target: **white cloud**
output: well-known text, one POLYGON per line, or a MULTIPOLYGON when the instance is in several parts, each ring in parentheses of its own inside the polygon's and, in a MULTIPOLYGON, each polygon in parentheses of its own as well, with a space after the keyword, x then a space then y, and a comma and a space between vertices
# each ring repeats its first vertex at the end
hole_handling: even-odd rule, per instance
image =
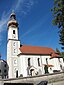
POLYGON ((3 36, 2 37, 2 32, 6 30, 5 24, 6 26, 8 19, 9 18, 8 14, 9 13, 5 14, 5 10, 2 14, 0 22, 0 46, 2 44, 3 36))
POLYGON ((2 34, 2 29, 0 29, 0 46, 2 42, 2 37, 1 32, 2 34))
MULTIPOLYGON (((14 4, 8 12, 7 14, 4 10, 4 12, 2 14, 0 22, 0 44, 1 46, 2 38, 1 32, 2 33, 5 29, 6 31, 5 24, 6 26, 8 19, 9 21, 9 16, 12 10, 14 10, 16 12, 20 13, 21 15, 25 15, 30 11, 33 6, 34 4, 35 6, 36 1, 39 1, 37 0, 16 0, 15 6, 14 4)), ((26 34, 30 32, 32 30, 29 30, 26 34)))
POLYGON ((19 7, 20 9, 20 7, 24 2, 26 0, 18 0, 16 4, 15 10, 17 10, 19 7))
POLYGON ((26 15, 29 10, 30 12, 31 7, 34 5, 37 0, 33 1, 35 0, 17 0, 16 4, 13 6, 11 8, 6 15, 5 11, 3 12, 1 17, 0 24, 0 33, 2 29, 3 30, 4 30, 3 27, 6 23, 7 25, 7 21, 8 21, 11 10, 15 9, 13 10, 16 11, 17 11, 25 15, 25 13, 26 15))
POLYGON ((17 12, 21 13, 22 15, 26 15, 36 3, 38 0, 18 0, 16 3, 15 9, 13 9, 17 12))
POLYGON ((5 10, 2 14, 0 22, 0 32, 4 31, 5 30, 4 27, 6 25, 9 18, 10 10, 6 15, 5 10))

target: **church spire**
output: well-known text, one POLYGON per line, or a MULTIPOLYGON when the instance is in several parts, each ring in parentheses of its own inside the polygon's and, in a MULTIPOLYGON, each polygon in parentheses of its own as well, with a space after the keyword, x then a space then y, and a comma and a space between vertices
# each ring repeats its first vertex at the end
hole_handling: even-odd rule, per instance
POLYGON ((16 16, 14 12, 14 10, 13 10, 10 16, 11 21, 12 20, 16 20, 16 16))
POLYGON ((19 52, 20 45, 20 41, 18 39, 18 29, 19 31, 18 27, 18 23, 16 19, 16 16, 13 10, 11 14, 10 13, 10 18, 8 22, 8 31, 7 29, 8 33, 8 37, 7 48, 7 61, 9 68, 9 78, 15 78, 17 73, 18 73, 18 56, 17 56, 19 52), (15 62, 15 63, 14 64, 14 62, 15 62))
POLYGON ((18 24, 16 20, 16 16, 13 10, 10 16, 10 20, 8 22, 8 27, 13 25, 17 27, 18 27, 18 24))

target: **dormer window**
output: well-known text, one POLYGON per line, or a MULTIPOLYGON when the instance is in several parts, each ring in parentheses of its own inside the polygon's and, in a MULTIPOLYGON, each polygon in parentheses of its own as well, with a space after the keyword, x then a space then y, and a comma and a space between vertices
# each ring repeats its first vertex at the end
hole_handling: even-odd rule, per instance
POLYGON ((13 34, 15 34, 15 30, 13 30, 13 34))

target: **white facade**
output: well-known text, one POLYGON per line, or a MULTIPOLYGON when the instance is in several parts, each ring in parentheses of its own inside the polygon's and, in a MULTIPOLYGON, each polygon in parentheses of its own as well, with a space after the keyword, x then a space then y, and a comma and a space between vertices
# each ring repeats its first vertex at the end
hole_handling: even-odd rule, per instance
MULTIPOLYGON (((18 70, 18 63, 17 65, 18 61, 18 57, 17 56, 19 52, 20 45, 20 41, 18 39, 18 27, 14 25, 16 24, 12 24, 13 20, 14 21, 12 18, 11 22, 12 20, 11 25, 8 26, 8 36, 7 49, 7 62, 9 66, 9 78, 15 78, 16 77, 16 73, 18 70)), ((13 16, 14 16, 14 15, 13 14, 13 16)), ((11 19, 11 16, 10 17, 11 19)), ((10 24, 10 23, 9 22, 9 24, 10 24)))
POLYGON ((57 71, 61 72, 62 70, 62 68, 60 66, 61 63, 61 66, 63 66, 63 59, 61 58, 54 58, 50 59, 50 55, 46 56, 47 55, 43 56, 45 55, 19 55, 18 60, 18 65, 19 73, 19 77, 22 73, 23 77, 32 76, 45 74, 45 71, 44 66, 47 65, 46 58, 48 62, 48 65, 50 65, 48 68, 48 72, 51 73, 55 72, 53 71, 57 71), (28 70, 29 65, 28 67, 28 60, 30 57, 30 67, 28 70), (33 69, 32 74, 31 76, 30 70, 32 69, 32 71, 33 69), (39 61, 40 65, 38 65, 38 59, 39 57, 39 61), (60 59, 60 62, 59 61, 60 59), (51 65, 52 65, 52 66, 51 67, 51 65), (29 71, 29 72, 28 73, 28 71, 29 71))
POLYGON ((8 39, 14 39, 18 40, 18 29, 19 28, 15 27, 11 26, 13 27, 9 26, 8 31, 8 39), (15 34, 13 34, 13 32, 15 29, 15 34))
MULTIPOLYGON (((49 67, 47 69, 49 73, 52 73, 57 71, 60 71, 61 72, 63 67, 63 59, 59 57, 59 58, 58 57, 51 57, 51 55, 50 54, 52 50, 55 53, 54 51, 49 48, 46 49, 44 48, 44 50, 42 50, 42 47, 40 47, 40 49, 38 49, 35 47, 35 49, 29 49, 29 51, 26 52, 26 49, 28 50, 27 48, 22 49, 21 51, 19 49, 20 48, 20 41, 18 40, 18 24, 16 20, 15 14, 13 13, 11 14, 11 16, 10 16, 10 21, 8 22, 7 62, 9 67, 9 78, 15 78, 19 76, 20 77, 22 75, 23 77, 27 77, 28 76, 42 75, 42 74, 45 74, 47 72, 45 71, 45 66, 49 67), (44 52, 44 50, 47 50, 47 53, 46 52, 44 52), (49 50, 51 50, 50 53, 49 53, 49 50), (30 53, 31 50, 33 53, 30 53), (43 51, 45 55, 43 55, 43 51), (23 51, 25 52, 23 53, 23 51), (28 52, 28 54, 26 54, 28 52), (36 53, 35 55, 34 53, 36 53), (24 50, 25 49, 25 51, 24 50), (35 50, 36 50, 36 51, 35 50), (35 51, 35 52, 34 51, 35 51), (39 53, 40 52, 40 53, 39 53), (49 54, 48 54, 49 53, 49 54)), ((22 48, 22 45, 21 48, 22 48)), ((28 47, 28 46, 27 46, 28 47)), ((32 47, 31 48, 32 48, 32 47)), ((39 47, 38 47, 39 48, 39 47)))

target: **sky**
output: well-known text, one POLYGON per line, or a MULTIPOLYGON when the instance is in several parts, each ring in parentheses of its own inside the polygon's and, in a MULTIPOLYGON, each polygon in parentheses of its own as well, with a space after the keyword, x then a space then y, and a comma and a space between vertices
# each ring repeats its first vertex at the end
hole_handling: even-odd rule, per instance
POLYGON ((15 15, 16 13, 16 18, 18 22, 19 26, 19 40, 20 40, 22 45, 40 46, 45 47, 49 47, 54 49, 55 51, 57 47, 60 51, 62 51, 61 49, 61 45, 59 43, 59 36, 58 31, 60 30, 56 27, 58 26, 53 26, 52 23, 53 18, 51 10, 52 7, 53 9, 53 1, 55 0, 0 0, 0 52, 2 56, 2 59, 6 59, 7 57, 7 23, 9 20, 10 15, 14 9, 15 15))

